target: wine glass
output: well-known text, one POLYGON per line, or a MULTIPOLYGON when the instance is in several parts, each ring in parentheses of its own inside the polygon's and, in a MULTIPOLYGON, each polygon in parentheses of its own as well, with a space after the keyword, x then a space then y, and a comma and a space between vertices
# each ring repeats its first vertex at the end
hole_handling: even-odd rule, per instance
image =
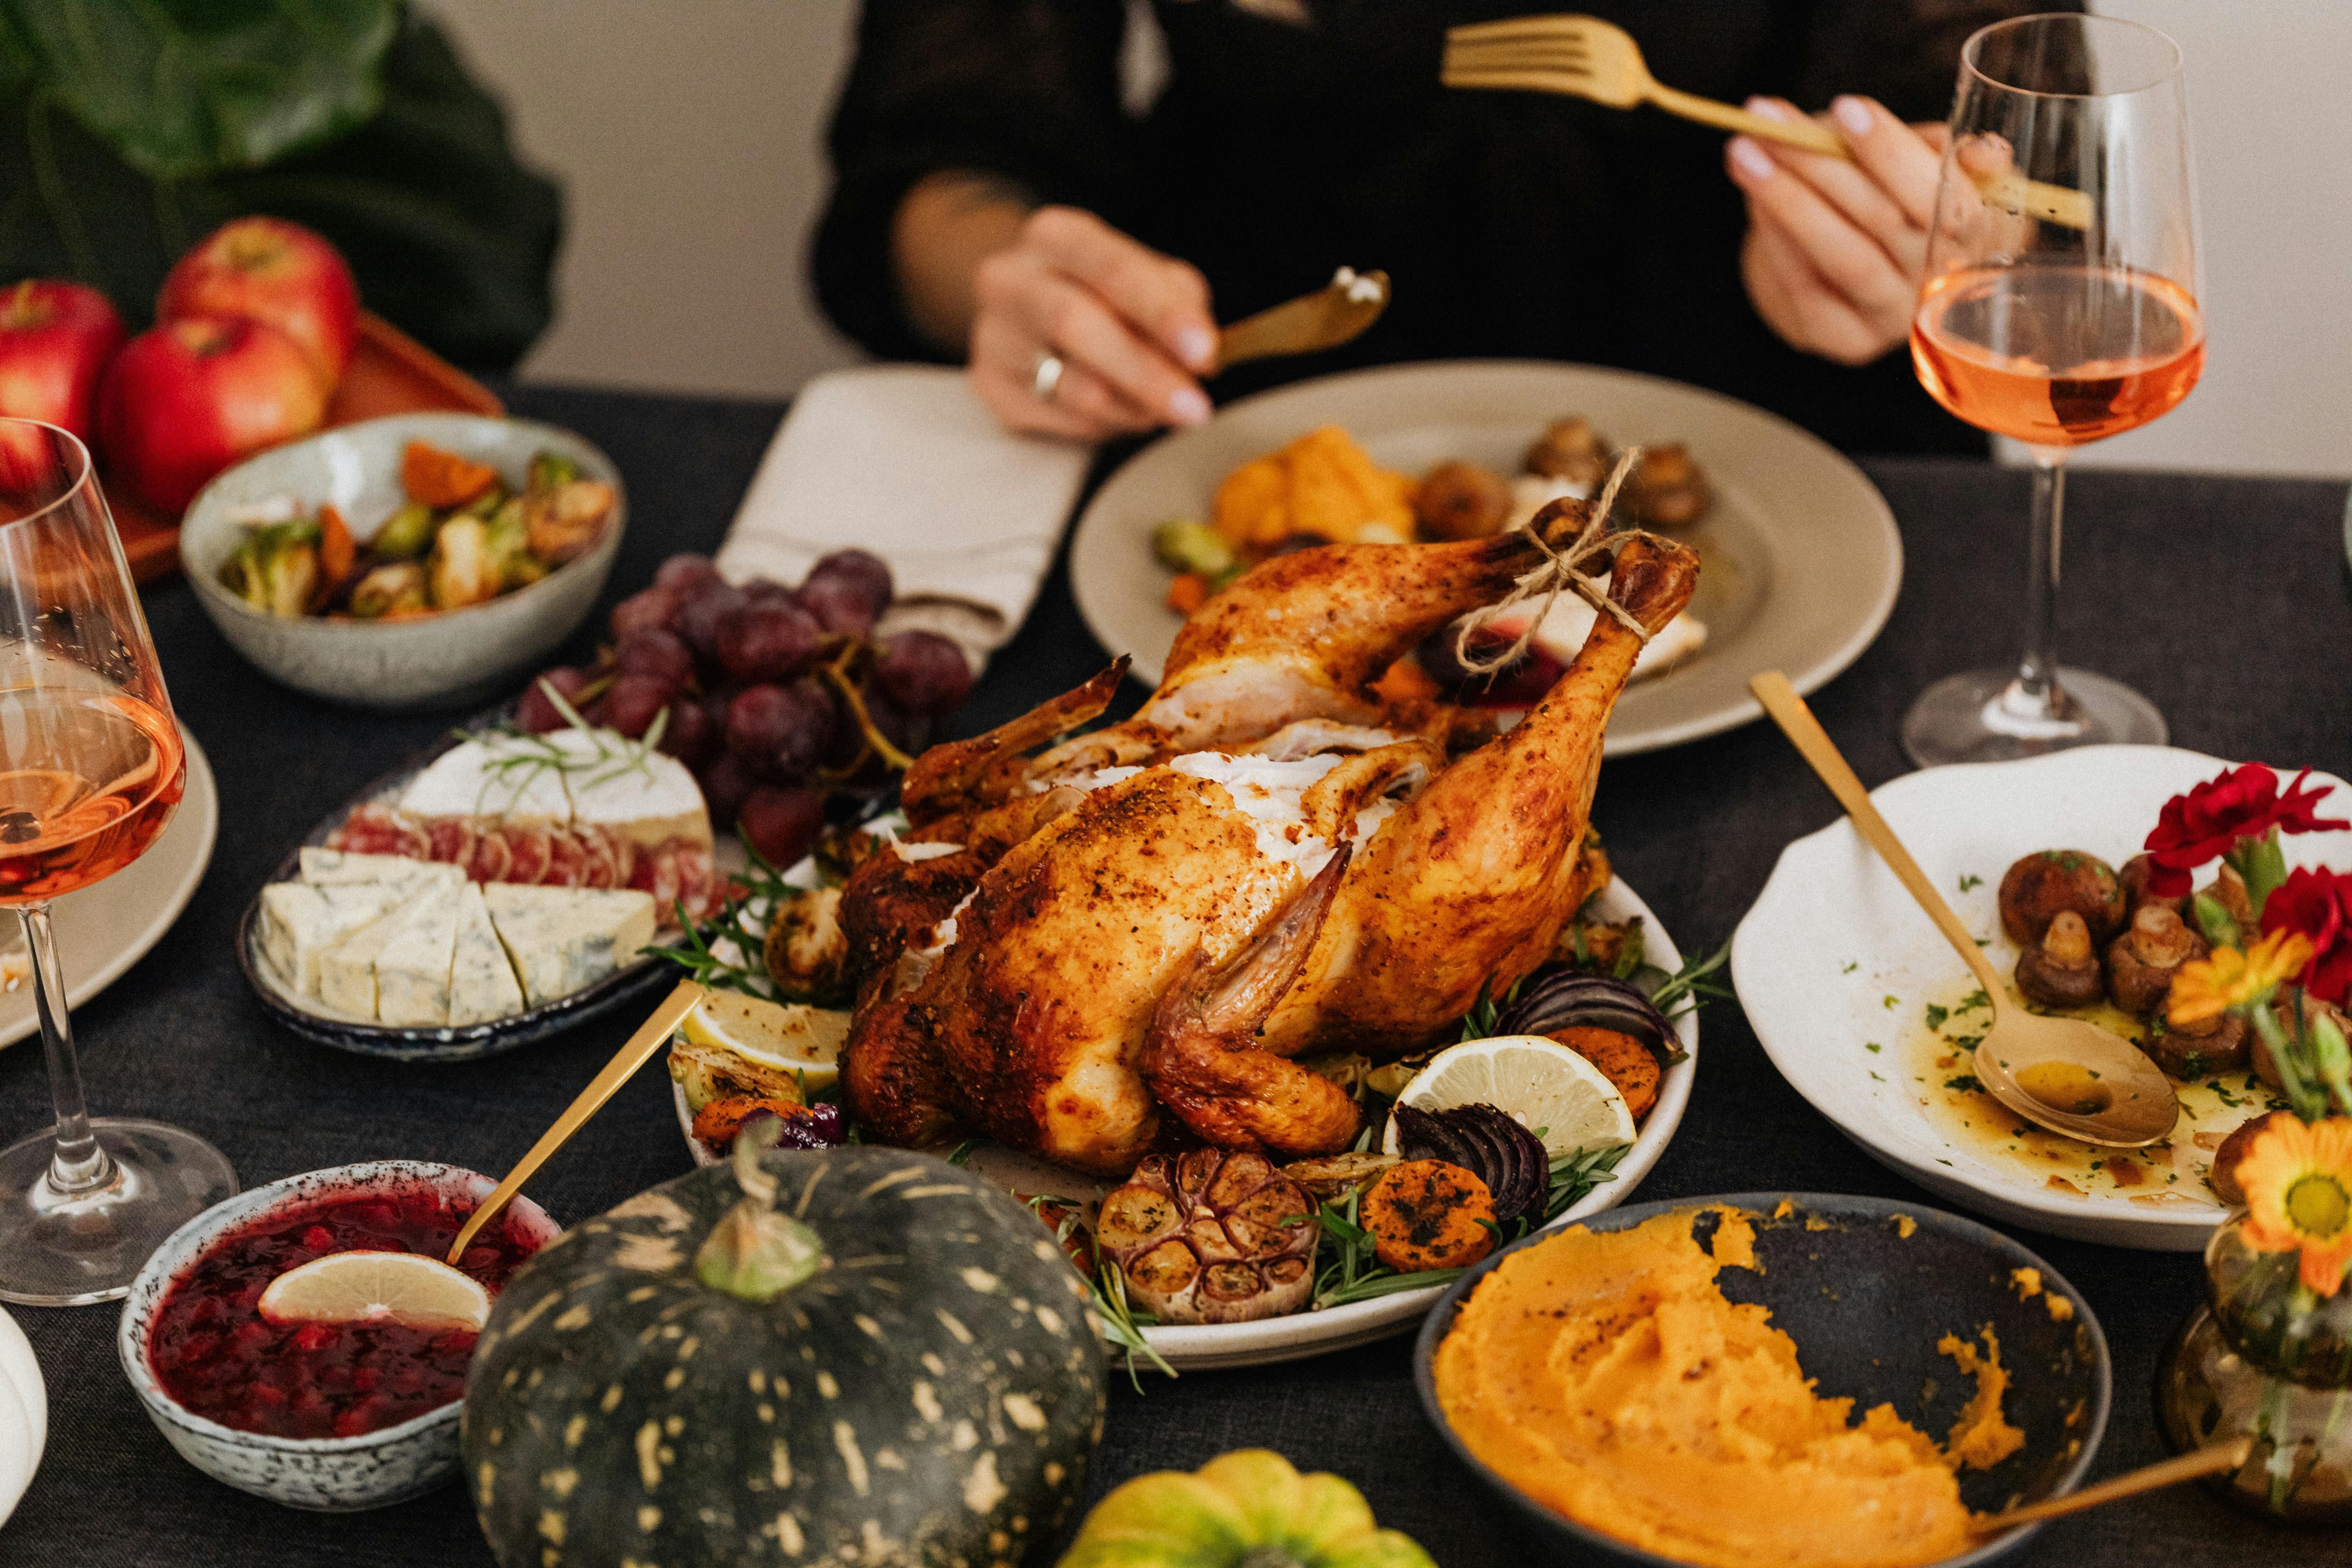
POLYGON ((87 448, 68 432, 35 421, 0 418, 0 905, 16 909, 28 946, 56 1118, 54 1128, 0 1151, 0 1300, 60 1307, 121 1297, 156 1246, 186 1220, 236 1191, 235 1173, 221 1153, 192 1134, 152 1121, 89 1117, 69 1024, 68 993, 51 931, 50 901, 122 869, 151 847, 167 825, 184 790, 184 752, 143 616, 87 448))
POLYGON ((2206 339, 2197 293, 2192 184, 2179 49, 2161 32, 2097 15, 2034 16, 1984 27, 1966 42, 1910 342, 1918 379, 1939 404, 1965 422, 2024 443, 2033 457, 2032 521, 2022 658, 2011 668, 1955 674, 1927 688, 1903 721, 1904 748, 1919 765, 2006 759, 2099 742, 2163 743, 2166 722, 2149 700, 2116 679, 2055 664, 2052 626, 2059 573, 2064 457, 2072 447, 2153 421, 2186 397, 2202 370, 2206 339))

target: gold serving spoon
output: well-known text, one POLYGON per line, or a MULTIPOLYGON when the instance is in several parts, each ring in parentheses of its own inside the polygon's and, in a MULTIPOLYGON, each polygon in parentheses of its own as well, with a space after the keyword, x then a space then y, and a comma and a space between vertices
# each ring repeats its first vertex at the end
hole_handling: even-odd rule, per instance
POLYGON ((2141 1148, 2169 1134, 2180 1111, 2169 1080, 2137 1046, 2089 1022, 2035 1015, 2011 1001, 2008 990, 1970 932, 1950 909, 1875 808, 1860 781, 1782 672, 1768 671, 1752 678, 1749 689, 1846 811, 1854 826, 1965 960, 1995 1013, 1993 1022, 1974 1052, 1974 1075, 1988 1091, 2016 1114, 2065 1136, 2105 1147, 2141 1148))
POLYGON ((692 980, 682 980, 464 1224, 447 1253, 446 1263, 455 1267, 469 1243, 489 1219, 499 1213, 538 1169, 607 1102, 613 1094, 649 1059, 705 994, 703 987, 692 980))
POLYGON ((1972 1516, 1969 1529, 1979 1534, 1997 1533, 2021 1525, 2067 1515, 2187 1480, 2242 1468, 2252 1452, 2252 1438, 2242 1439, 2193 1450, 2063 1496, 1990 1515, 1972 1516))
POLYGON ((1343 344, 1364 332, 1385 310, 1391 292, 1387 273, 1378 270, 1360 273, 1342 266, 1328 286, 1223 327, 1212 374, 1248 360, 1317 352, 1343 344))
MULTIPOLYGON (((1839 134, 1811 120, 1782 121, 1663 86, 1650 74, 1636 41, 1621 27, 1585 15, 1538 15, 1462 26, 1449 29, 1441 68, 1441 83, 1451 88, 1547 91, 1623 109, 1646 101, 1684 119, 1850 161, 1853 152, 1839 134)), ((2094 216, 2090 198, 2081 191, 2025 179, 2011 169, 1968 170, 1982 198, 1996 207, 2077 229, 2088 229, 2094 216)))

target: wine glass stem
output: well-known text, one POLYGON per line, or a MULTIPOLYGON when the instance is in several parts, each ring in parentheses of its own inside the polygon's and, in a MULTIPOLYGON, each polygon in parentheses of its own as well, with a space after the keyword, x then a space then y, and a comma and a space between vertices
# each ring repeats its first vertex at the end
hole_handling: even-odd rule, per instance
POLYGON ((37 1009, 56 1117, 56 1145, 48 1174, 50 1184, 63 1194, 90 1190, 113 1179, 112 1163, 90 1128, 72 1034, 65 983, 55 948, 49 906, 46 901, 19 906, 17 910, 33 963, 37 1009))
POLYGON ((2074 706, 2059 685, 2054 644, 2054 613, 2061 574, 2064 474, 2063 448, 2034 447, 2029 578, 2022 651, 2017 674, 2002 703, 2018 717, 2050 720, 2065 719, 2074 706))

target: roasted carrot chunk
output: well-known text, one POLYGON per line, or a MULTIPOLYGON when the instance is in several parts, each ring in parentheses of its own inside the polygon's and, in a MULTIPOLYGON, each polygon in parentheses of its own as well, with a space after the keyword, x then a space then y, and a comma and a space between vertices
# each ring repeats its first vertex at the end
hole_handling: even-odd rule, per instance
POLYGON ((1167 592, 1166 602, 1169 608, 1178 614, 1188 617, 1200 609, 1209 596, 1207 578, 1197 573, 1183 573, 1173 578, 1167 592))
POLYGON ((352 574, 356 559, 356 546, 349 528, 338 509, 331 504, 322 504, 319 515, 320 535, 319 547, 320 577, 330 593, 352 574))
POLYGON ((765 1110, 787 1117, 806 1114, 806 1107, 790 1100, 743 1095, 724 1097, 707 1103, 695 1116, 692 1127, 694 1136, 715 1148, 724 1149, 731 1146, 744 1120, 755 1112, 765 1110))
POLYGON ((1584 1057, 1607 1078, 1625 1100, 1629 1113, 1638 1121, 1656 1103, 1661 1072, 1655 1057, 1640 1040, 1622 1033, 1596 1027, 1575 1026, 1554 1031, 1549 1037, 1584 1057))
POLYGON ((1359 1220, 1372 1237, 1379 1261, 1402 1273, 1466 1267, 1485 1257, 1495 1245, 1496 1211, 1489 1189, 1475 1173, 1443 1161, 1409 1161, 1389 1168, 1365 1194, 1359 1208, 1359 1220))
POLYGON ((402 467, 402 486, 411 500, 436 509, 461 507, 483 495, 499 481, 497 469, 415 439, 405 446, 402 467))

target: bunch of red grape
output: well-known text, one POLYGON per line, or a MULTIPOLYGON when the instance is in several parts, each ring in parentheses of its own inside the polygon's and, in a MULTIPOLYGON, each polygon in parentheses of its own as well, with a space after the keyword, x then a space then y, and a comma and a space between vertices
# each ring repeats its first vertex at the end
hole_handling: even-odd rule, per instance
POLYGON ((883 789, 924 742, 930 721, 950 714, 969 693, 974 676, 961 648, 945 637, 916 629, 877 637, 874 628, 895 592, 887 564, 866 552, 846 549, 821 558, 797 589, 761 579, 732 585, 702 555, 678 554, 663 563, 652 585, 616 605, 610 618, 613 641, 594 668, 558 667, 535 679, 520 702, 517 720, 525 730, 543 733, 569 722, 544 688, 551 687, 589 722, 642 738, 662 716, 656 744, 694 771, 715 825, 737 824, 749 844, 773 866, 787 867, 803 855, 822 826, 828 795, 883 789))

